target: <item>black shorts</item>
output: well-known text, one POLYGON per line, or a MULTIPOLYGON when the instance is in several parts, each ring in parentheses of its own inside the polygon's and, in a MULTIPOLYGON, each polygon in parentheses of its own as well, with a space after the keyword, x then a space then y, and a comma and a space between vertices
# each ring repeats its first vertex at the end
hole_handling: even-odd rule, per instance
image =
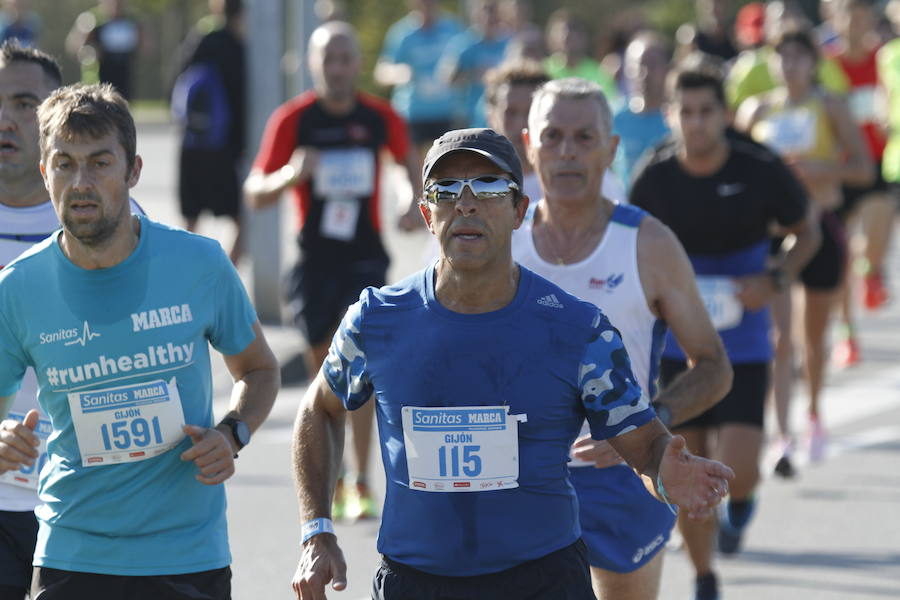
POLYGON ((456 129, 453 123, 450 119, 442 119, 442 120, 411 122, 409 124, 409 132, 411 140, 417 145, 420 145, 432 142, 448 131, 456 129))
POLYGON ((31 582, 33 557, 35 549, 38 524, 33 511, 0 511, 0 586, 6 586, 18 588, 28 591, 31 582))
MULTIPOLYGON (((768 389, 769 363, 742 363, 733 365, 733 382, 731 390, 715 405, 700 415, 677 426, 673 429, 690 428, 713 428, 725 424, 742 424, 751 425, 763 429, 764 406, 768 389)), ((687 368, 685 361, 662 359, 660 367, 660 382, 663 389, 672 382, 676 376, 687 368)))
POLYGON ((864 197, 870 194, 877 193, 888 193, 891 191, 888 183, 883 179, 881 162, 876 163, 876 176, 875 180, 871 185, 863 187, 847 186, 842 186, 843 199, 842 203, 835 211, 838 217, 845 222, 850 214, 854 211, 864 197))
POLYGON ((382 563, 373 579, 372 600, 443 600, 450 599, 483 600, 513 599, 530 600, 594 600, 586 549, 583 541, 579 540, 573 544, 536 560, 529 561, 500 572, 467 577, 454 577, 429 574, 396 562, 386 557, 382 557, 382 563))
POLYGON ((339 323, 348 306, 357 301, 362 290, 368 286, 380 287, 385 285, 388 265, 388 260, 376 259, 340 265, 334 264, 325 265, 301 260, 288 273, 286 285, 286 300, 292 311, 295 323, 312 346, 328 340, 339 323))
POLYGON ((237 160, 232 152, 208 150, 182 149, 180 156, 179 171, 179 198, 181 213, 185 218, 195 219, 206 209, 214 215, 237 218, 240 213, 242 192, 238 172, 237 160))
POLYGON ((231 567, 201 572, 173 575, 145 576, 125 576, 75 572, 35 566, 31 594, 32 600, 64 600, 81 599, 126 600, 231 600, 231 567))
POLYGON ((822 236, 821 245, 816 253, 800 273, 800 279, 804 286, 812 290, 825 291, 835 290, 841 285, 846 267, 848 252, 843 224, 834 213, 829 212, 822 215, 820 222, 820 229, 822 236))

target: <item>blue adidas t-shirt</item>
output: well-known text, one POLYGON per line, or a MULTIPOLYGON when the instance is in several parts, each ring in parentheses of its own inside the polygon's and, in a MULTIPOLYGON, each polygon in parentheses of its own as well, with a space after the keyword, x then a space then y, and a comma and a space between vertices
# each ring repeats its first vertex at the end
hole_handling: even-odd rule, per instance
POLYGON ((209 343, 225 355, 241 353, 254 339, 255 312, 230 261, 215 241, 164 226, 142 217, 139 245, 126 260, 108 269, 86 270, 75 265, 61 252, 57 233, 31 249, 0 272, 0 396, 14 394, 28 365, 37 373, 40 406, 50 417, 54 428, 48 443, 49 461, 41 471, 39 494, 44 504, 36 510, 40 525, 34 565, 66 570, 119 575, 177 574, 222 568, 230 563, 225 516, 225 494, 223 485, 208 486, 196 481, 197 466, 180 460, 180 454, 192 446, 191 439, 177 434, 179 422, 209 427, 213 425, 209 343), (164 451, 158 444, 172 438, 174 446, 164 451), (133 458, 146 458, 135 462, 121 462, 133 458))
POLYGON ((442 79, 438 70, 439 61, 450 40, 463 30, 456 20, 446 16, 439 17, 431 27, 425 28, 419 19, 408 15, 388 29, 381 58, 391 63, 406 64, 412 69, 412 77, 409 83, 395 87, 392 96, 392 105, 410 123, 451 119, 458 93, 442 79))
POLYGON ((350 307, 334 339, 323 369, 327 382, 349 410, 361 407, 374 393, 382 456, 387 475, 387 490, 377 550, 394 560, 429 573, 452 576, 469 576, 500 571, 549 554, 576 541, 580 535, 577 500, 568 478, 568 452, 586 417, 595 438, 608 438, 630 431, 654 418, 654 412, 633 378, 627 355, 617 332, 598 308, 569 294, 521 266, 517 293, 509 306, 483 314, 459 314, 446 309, 434 298, 434 265, 390 287, 364 290, 359 301, 350 307), (418 490, 410 485, 402 412, 404 407, 502 406, 528 420, 518 423, 518 488, 475 492, 435 492, 418 490))

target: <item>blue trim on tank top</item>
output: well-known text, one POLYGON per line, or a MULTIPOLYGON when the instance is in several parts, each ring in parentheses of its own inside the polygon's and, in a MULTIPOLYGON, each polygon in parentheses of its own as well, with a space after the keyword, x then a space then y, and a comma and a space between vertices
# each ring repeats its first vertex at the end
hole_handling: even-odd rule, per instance
POLYGON ((659 367, 665 345, 667 329, 667 324, 662 319, 656 319, 652 328, 651 347, 647 388, 649 397, 652 401, 658 393, 659 367))
POLYGON ((611 219, 611 221, 627 227, 638 227, 640 223, 647 214, 647 212, 635 206, 624 204, 617 204, 614 209, 611 219))

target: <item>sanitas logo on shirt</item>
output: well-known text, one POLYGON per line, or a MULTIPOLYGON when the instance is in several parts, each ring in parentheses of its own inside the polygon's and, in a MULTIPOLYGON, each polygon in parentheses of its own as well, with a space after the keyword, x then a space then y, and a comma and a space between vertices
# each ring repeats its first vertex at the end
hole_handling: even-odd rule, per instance
POLYGON ((64 346, 69 346, 77 344, 84 346, 93 339, 97 337, 102 337, 100 333, 92 331, 88 322, 84 321, 81 328, 76 328, 60 329, 54 332, 43 332, 39 334, 39 340, 41 345, 49 344, 64 341, 64 346))
POLYGON ((193 321, 192 314, 189 304, 181 304, 133 313, 131 315, 133 326, 133 332, 141 331, 185 323, 193 321))

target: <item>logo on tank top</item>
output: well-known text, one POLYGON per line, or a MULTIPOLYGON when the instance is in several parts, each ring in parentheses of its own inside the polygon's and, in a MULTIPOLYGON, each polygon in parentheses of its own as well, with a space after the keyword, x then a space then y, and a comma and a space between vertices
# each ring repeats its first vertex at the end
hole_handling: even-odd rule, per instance
POLYGON ((591 277, 589 281, 589 289, 604 290, 608 293, 612 293, 624 280, 624 273, 612 273, 604 279, 602 279, 591 277))

